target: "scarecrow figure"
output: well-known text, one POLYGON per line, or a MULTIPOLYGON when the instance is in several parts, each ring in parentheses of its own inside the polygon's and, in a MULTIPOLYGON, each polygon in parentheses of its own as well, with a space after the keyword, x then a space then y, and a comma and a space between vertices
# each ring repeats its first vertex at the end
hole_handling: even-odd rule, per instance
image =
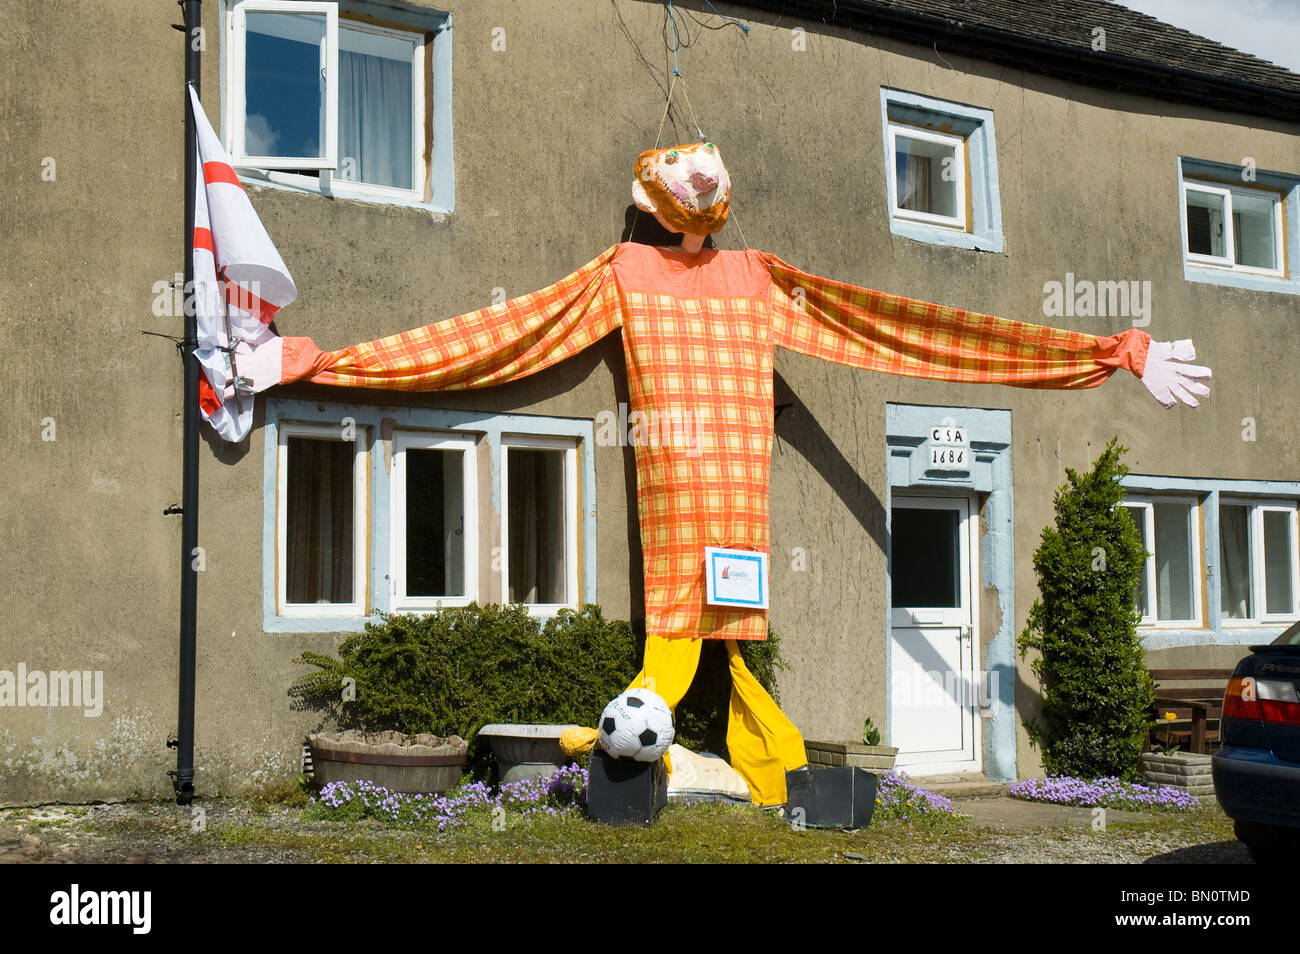
POLYGON ((1031 325, 891 295, 804 273, 766 252, 703 249, 706 237, 722 228, 729 213, 730 179, 713 143, 645 151, 635 164, 634 203, 684 239, 677 249, 622 242, 548 288, 484 309, 332 353, 321 353, 307 338, 284 339, 281 381, 412 390, 469 389, 495 384, 542 371, 621 329, 632 412, 661 421, 692 421, 690 440, 662 439, 635 445, 647 636, 644 666, 632 686, 650 686, 675 709, 692 681, 704 639, 725 639, 733 684, 727 742, 732 764, 748 784, 755 804, 769 806, 786 802, 786 772, 807 765, 802 736, 741 661, 738 641, 766 639, 766 611, 707 604, 704 562, 705 547, 769 551, 769 471, 774 422, 772 349, 776 346, 857 368, 945 381, 998 383, 1030 388, 1075 389, 1096 387, 1121 368, 1132 371, 1166 407, 1208 394, 1209 369, 1177 363, 1195 358, 1191 342, 1155 343, 1139 328, 1104 337, 1031 325))

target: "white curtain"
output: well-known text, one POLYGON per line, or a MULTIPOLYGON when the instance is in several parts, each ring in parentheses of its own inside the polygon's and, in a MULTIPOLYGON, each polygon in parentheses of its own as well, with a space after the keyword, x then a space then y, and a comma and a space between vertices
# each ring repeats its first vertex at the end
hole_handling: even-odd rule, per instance
POLYGON ((1249 520, 1251 511, 1246 506, 1220 505, 1219 513, 1221 617, 1235 619, 1247 619, 1253 616, 1251 601, 1249 520))
POLYGON ((414 189, 412 169, 412 141, 411 62, 340 50, 339 55, 339 177, 367 183, 405 189, 414 189), (344 165, 350 157, 355 166, 344 165))
POLYGON ((532 603, 563 603, 569 599, 566 589, 566 518, 564 480, 564 451, 512 449, 508 451, 509 601, 532 603))
POLYGON ((897 155, 897 180, 898 208, 929 213, 933 210, 931 187, 931 161, 929 157, 910 154, 900 151, 897 155))
POLYGON ((351 445, 343 442, 291 437, 288 442, 288 459, 286 567, 286 600, 290 603, 350 603, 353 598, 353 453, 351 445))

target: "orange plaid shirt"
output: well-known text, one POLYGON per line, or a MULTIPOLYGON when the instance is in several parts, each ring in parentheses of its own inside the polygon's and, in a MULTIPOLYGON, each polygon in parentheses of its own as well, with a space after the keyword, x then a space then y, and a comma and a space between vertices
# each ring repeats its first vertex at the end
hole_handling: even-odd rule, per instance
POLYGON ((622 330, 630 397, 648 634, 669 637, 766 639, 766 611, 707 605, 705 596, 704 547, 769 550, 769 471, 774 419, 772 377, 774 345, 858 368, 926 378, 1044 388, 1086 388, 1099 385, 1121 366, 1141 375, 1150 338, 1138 328, 1107 338, 1021 323, 894 296, 803 273, 764 252, 706 250, 696 255, 624 242, 548 288, 497 305, 333 353, 320 353, 306 339, 286 339, 284 382, 307 376, 315 383, 414 390, 451 390, 485 386, 532 374, 574 355, 617 329, 622 330))

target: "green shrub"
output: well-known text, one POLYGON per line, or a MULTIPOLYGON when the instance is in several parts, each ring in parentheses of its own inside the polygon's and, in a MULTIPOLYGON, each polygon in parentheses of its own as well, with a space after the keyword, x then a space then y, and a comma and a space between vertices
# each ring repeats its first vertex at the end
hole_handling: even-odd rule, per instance
POLYGON ((543 625, 521 606, 472 605, 425 614, 383 614, 340 644, 338 658, 305 651, 296 661, 318 668, 295 683, 289 693, 297 699, 296 707, 327 712, 343 728, 457 735, 471 741, 471 764, 482 768, 487 753, 476 750, 476 734, 483 725, 493 723, 571 723, 593 726, 606 703, 625 688, 639 667, 639 646, 627 622, 605 620, 597 606, 587 605, 580 613, 565 609, 543 625), (342 701, 342 686, 347 678, 355 679, 355 701, 342 701))
MULTIPOLYGON (((318 667, 291 686, 295 709, 311 709, 327 714, 342 728, 460 736, 471 741, 470 764, 476 775, 486 768, 487 751, 476 746, 476 734, 483 725, 493 723, 573 723, 594 728, 605 705, 626 688, 640 668, 643 641, 627 622, 606 620, 596 605, 586 605, 581 613, 563 609, 543 625, 521 606, 473 605, 425 614, 379 614, 362 632, 343 639, 337 657, 306 651, 295 662, 318 667), (355 679, 355 701, 343 701, 343 687, 347 678, 355 679)), ((677 739, 682 745, 724 754, 730 694, 730 677, 723 640, 705 640, 695 681, 676 711, 677 739)), ((741 642, 741 652, 748 668, 775 698, 776 671, 785 668, 776 634, 770 631, 767 642, 741 642)))
POLYGON ((1050 774, 1092 779, 1112 776, 1127 780, 1137 776, 1137 763, 1148 729, 1153 692, 1137 630, 1140 617, 1134 602, 1146 556, 1138 530, 1121 503, 1124 493, 1119 481, 1129 470, 1119 459, 1126 450, 1113 438, 1088 474, 1066 469, 1068 481, 1055 493, 1055 526, 1045 528, 1034 559, 1041 597, 1031 608, 1027 626, 1017 642, 1022 658, 1032 649, 1040 653, 1031 666, 1043 689, 1041 718, 1024 722, 1034 742, 1041 747, 1044 769, 1050 774))

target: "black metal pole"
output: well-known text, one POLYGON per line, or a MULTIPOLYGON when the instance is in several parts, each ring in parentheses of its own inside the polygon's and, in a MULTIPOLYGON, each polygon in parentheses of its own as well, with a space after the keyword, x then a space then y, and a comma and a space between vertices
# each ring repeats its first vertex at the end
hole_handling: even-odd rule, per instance
MULTIPOLYGON (((177 768, 171 773, 177 804, 188 805, 194 797, 194 741, 197 573, 195 563, 198 529, 199 468, 199 368, 197 358, 197 321, 193 299, 193 248, 195 209, 195 186, 198 163, 195 122, 187 88, 184 92, 185 126, 184 227, 184 341, 181 348, 184 372, 182 529, 180 631, 178 696, 177 768)), ((201 0, 177 0, 184 11, 185 34, 185 77, 187 86, 192 85, 196 94, 200 92, 201 20, 201 0)))

